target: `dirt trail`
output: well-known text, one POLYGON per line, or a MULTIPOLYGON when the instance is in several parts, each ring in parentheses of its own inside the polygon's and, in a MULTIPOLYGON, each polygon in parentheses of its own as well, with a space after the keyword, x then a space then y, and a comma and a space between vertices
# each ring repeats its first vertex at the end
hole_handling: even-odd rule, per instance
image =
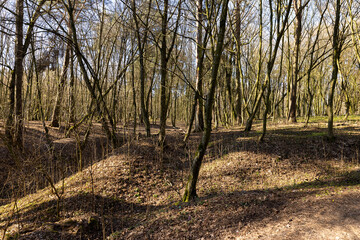
POLYGON ((325 197, 313 197, 302 199, 292 202, 285 207, 282 211, 263 220, 252 224, 239 231, 239 234, 230 234, 224 238, 231 239, 231 238, 240 239, 316 239, 333 240, 344 239, 353 240, 360 239, 360 195, 358 190, 351 191, 346 190, 340 193, 333 194, 325 197))

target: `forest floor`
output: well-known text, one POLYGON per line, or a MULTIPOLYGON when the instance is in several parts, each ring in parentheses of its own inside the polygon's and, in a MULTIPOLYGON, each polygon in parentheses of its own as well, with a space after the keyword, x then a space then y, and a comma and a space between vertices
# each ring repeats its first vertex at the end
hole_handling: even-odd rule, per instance
MULTIPOLYGON (((0 146, 0 208, 0 239, 187 239, 360 239, 360 116, 353 116, 346 121, 336 121, 335 126, 336 141, 330 142, 326 139, 326 125, 323 118, 315 119, 305 128, 303 123, 289 124, 278 122, 269 124, 269 131, 265 141, 260 144, 257 140, 261 133, 260 124, 255 124, 252 132, 246 134, 241 127, 221 128, 213 131, 210 144, 201 169, 198 185, 198 199, 190 203, 181 202, 190 162, 194 155, 201 135, 195 132, 185 146, 182 141, 184 135, 183 126, 167 129, 166 145, 163 150, 156 144, 158 137, 144 138, 142 130, 134 140, 123 128, 119 130, 123 146, 111 151, 108 147, 99 125, 95 124, 89 146, 83 149, 81 162, 76 147, 82 133, 64 139, 64 129, 50 128, 50 135, 55 147, 52 153, 48 154, 40 122, 28 123, 24 141, 29 157, 14 158, 2 142, 0 146), (15 170, 10 167, 14 164, 19 168, 15 170), (54 186, 49 186, 52 181, 54 186)), ((151 133, 158 132, 155 125, 151 133)))

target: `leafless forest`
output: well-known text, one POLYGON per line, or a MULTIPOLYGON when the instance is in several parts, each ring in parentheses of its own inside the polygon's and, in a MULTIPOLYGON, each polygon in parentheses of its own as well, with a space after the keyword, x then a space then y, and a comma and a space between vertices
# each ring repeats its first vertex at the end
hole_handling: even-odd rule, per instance
POLYGON ((0 229, 0 239, 250 239, 254 238, 269 239, 329 239, 337 234, 342 239, 352 239, 360 234, 360 229, 351 225, 360 219, 358 199, 360 135, 360 28, 360 2, 356 0, 177 0, 104 0, 100 1, 52 0, 0 0, 0 229), (284 216, 296 226, 296 211, 303 213, 303 221, 318 212, 314 210, 328 205, 324 192, 334 193, 345 217, 347 226, 313 224, 315 230, 340 227, 335 235, 323 231, 320 235, 300 230, 286 231, 279 226, 288 226, 277 216, 284 216), (309 207, 303 210, 301 201, 308 197, 309 207), (276 232, 269 229, 260 226, 278 226, 276 232), (217 211, 212 220, 210 211, 211 207, 217 211), (348 214, 352 210, 357 214, 349 220, 348 214))

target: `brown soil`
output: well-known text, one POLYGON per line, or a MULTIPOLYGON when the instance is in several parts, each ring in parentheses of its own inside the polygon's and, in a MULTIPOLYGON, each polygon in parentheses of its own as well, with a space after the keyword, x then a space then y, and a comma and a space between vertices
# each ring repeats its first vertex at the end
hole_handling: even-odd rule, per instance
MULTIPOLYGON (((359 169, 360 149, 360 124, 356 122, 343 122, 336 126, 337 137, 333 143, 326 140, 325 124, 317 123, 305 128, 300 124, 291 125, 275 124, 271 126, 265 142, 257 143, 260 127, 249 133, 244 133, 241 128, 219 129, 213 132, 211 142, 201 170, 198 186, 198 199, 191 203, 181 203, 181 199, 190 162, 195 153, 200 135, 195 133, 185 147, 182 142, 183 132, 181 128, 169 128, 163 153, 158 145, 156 136, 146 138, 140 133, 136 140, 121 129, 123 145, 114 151, 108 150, 106 141, 102 135, 100 126, 95 126, 92 143, 84 152, 84 170, 70 175, 57 183, 56 188, 47 187, 21 198, 14 198, 14 191, 8 185, 0 211, 0 228, 5 230, 0 232, 0 238, 11 239, 17 238, 22 239, 357 239, 360 234, 360 173, 359 169)), ((52 129, 51 136, 58 146, 56 152, 64 152, 64 156, 74 154, 77 142, 73 139, 63 139, 60 129, 52 129)), ((27 138, 29 142, 40 142, 41 124, 31 123, 27 132, 40 132, 32 138, 27 138)), ((32 148, 40 148, 35 143, 32 148)), ((0 150, 6 152, 5 146, 0 150)))

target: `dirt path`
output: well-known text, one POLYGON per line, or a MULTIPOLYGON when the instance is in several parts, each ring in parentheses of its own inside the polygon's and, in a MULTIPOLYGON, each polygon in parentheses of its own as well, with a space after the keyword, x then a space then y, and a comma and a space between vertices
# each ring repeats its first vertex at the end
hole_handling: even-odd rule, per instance
POLYGON ((360 233, 360 195, 358 189, 354 190, 346 190, 342 192, 333 194, 328 194, 331 196, 317 197, 305 197, 302 199, 294 201, 289 204, 281 211, 277 214, 272 215, 261 221, 252 224, 239 231, 239 234, 230 234, 225 238, 246 239, 315 239, 333 240, 344 239, 352 240, 359 239, 360 233))

